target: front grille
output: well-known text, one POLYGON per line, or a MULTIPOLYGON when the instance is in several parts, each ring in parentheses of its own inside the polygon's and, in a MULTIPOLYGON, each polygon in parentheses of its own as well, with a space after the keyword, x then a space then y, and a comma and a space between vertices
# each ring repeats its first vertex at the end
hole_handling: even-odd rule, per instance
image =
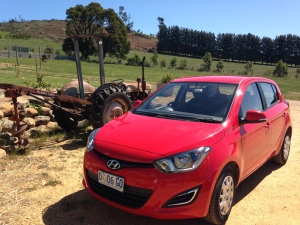
POLYGON ((132 208, 139 208, 143 206, 149 198, 151 195, 153 191, 149 189, 138 188, 136 187, 125 185, 124 188, 124 192, 120 192, 116 190, 106 186, 99 183, 98 180, 97 174, 95 174, 88 170, 86 170, 87 177, 89 186, 90 186, 93 191, 98 195, 109 200, 119 204, 125 206, 132 208))
POLYGON ((94 149, 91 151, 98 156, 101 159, 105 162, 106 162, 112 159, 117 160, 120 164, 120 169, 125 168, 154 168, 154 165, 151 163, 142 163, 126 161, 113 158, 107 156, 94 149))

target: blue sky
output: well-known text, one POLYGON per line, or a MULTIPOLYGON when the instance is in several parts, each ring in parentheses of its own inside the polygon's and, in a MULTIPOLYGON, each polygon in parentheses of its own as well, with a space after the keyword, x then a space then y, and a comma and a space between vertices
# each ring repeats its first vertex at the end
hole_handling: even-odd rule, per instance
MULTIPOLYGON (((300 0, 253 0, 249 1, 237 0, 215 0, 211 1, 205 0, 150 0, 146 1, 136 0, 104 0, 102 1, 93 1, 99 3, 104 9, 111 8, 117 13, 119 12, 119 6, 124 6, 126 14, 130 14, 131 18, 134 23, 133 29, 142 31, 145 34, 156 34, 158 31, 158 23, 157 18, 162 17, 167 26, 177 25, 177 26, 201 31, 212 32, 217 35, 219 33, 226 33, 245 34, 250 33, 262 37, 267 37, 274 38, 279 35, 292 34, 300 36, 300 0)), ((19 19, 19 15, 23 20, 35 20, 66 19, 66 10, 79 4, 86 6, 92 1, 86 0, 1 0, 1 5, 0 22, 6 22, 10 19, 19 19)))

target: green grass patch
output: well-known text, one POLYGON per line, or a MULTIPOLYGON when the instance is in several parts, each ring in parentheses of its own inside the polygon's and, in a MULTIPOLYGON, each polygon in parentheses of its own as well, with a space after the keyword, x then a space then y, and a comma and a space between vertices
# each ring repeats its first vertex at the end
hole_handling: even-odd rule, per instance
MULTIPOLYGON (((50 83, 52 89, 59 89, 65 84, 73 80, 77 80, 76 64, 75 61, 63 60, 48 60, 40 64, 39 59, 29 58, 18 58, 19 65, 18 66, 15 58, 0 58, 0 65, 1 83, 9 83, 19 85, 29 85, 37 81, 37 75, 42 74, 44 83, 50 83)), ((167 63, 167 68, 153 67, 145 67, 145 78, 148 83, 152 84, 152 89, 156 90, 156 84, 160 82, 162 77, 167 74, 171 74, 173 78, 188 76, 193 76, 214 75, 219 73, 209 72, 201 72, 197 71, 203 62, 203 59, 176 57, 178 66, 181 60, 187 59, 187 70, 172 69, 168 68, 170 61, 176 56, 159 55, 158 62, 164 59, 167 63)), ((263 76, 274 80, 278 83, 285 98, 293 100, 300 100, 300 79, 296 79, 296 72, 297 68, 289 67, 289 76, 281 78, 271 76, 274 66, 257 64, 252 64, 252 70, 248 76, 263 76)), ((123 79, 128 82, 136 82, 136 78, 142 76, 142 68, 137 66, 125 66, 126 60, 122 60, 122 64, 115 64, 117 59, 106 57, 104 66, 106 82, 116 79, 123 79)), ((84 80, 96 87, 100 86, 100 81, 99 64, 96 62, 82 62, 81 67, 84 80)), ((230 75, 238 75, 244 71, 246 63, 224 62, 224 70, 218 74, 230 75)), ((133 57, 134 54, 138 54, 142 58, 145 56, 148 63, 153 54, 147 52, 131 51, 127 57, 133 57)), ((216 65, 219 61, 213 61, 212 70, 216 70, 216 65)))

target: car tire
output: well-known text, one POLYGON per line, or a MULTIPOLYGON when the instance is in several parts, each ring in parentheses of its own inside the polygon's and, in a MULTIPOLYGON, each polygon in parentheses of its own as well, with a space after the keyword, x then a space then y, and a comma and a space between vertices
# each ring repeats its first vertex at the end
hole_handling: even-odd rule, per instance
POLYGON ((226 166, 222 171, 216 183, 212 196, 207 216, 204 218, 209 222, 215 224, 224 224, 227 220, 231 211, 235 194, 236 181, 235 178, 235 173, 232 167, 228 166, 226 166))
POLYGON ((273 160, 277 163, 282 165, 286 164, 287 161, 289 156, 290 150, 291 139, 291 135, 290 131, 287 131, 283 140, 283 142, 279 153, 273 157, 273 160))

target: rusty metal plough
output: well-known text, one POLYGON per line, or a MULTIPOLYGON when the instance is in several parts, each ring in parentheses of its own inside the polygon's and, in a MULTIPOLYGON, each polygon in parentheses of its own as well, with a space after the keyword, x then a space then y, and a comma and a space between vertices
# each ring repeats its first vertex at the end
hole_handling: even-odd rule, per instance
POLYGON ((10 84, 0 83, 0 88, 5 90, 5 97, 11 98, 14 110, 14 114, 8 118, 16 123, 17 130, 12 136, 12 140, 7 142, 13 142, 13 144, 18 145, 26 146, 28 144, 28 140, 22 136, 26 129, 27 125, 24 121, 23 123, 22 120, 25 116, 25 112, 23 110, 19 110, 17 98, 23 95, 27 95, 32 97, 38 100, 38 101, 46 103, 50 105, 54 108, 58 109, 72 115, 72 117, 81 120, 87 117, 90 112, 92 104, 90 101, 83 99, 62 94, 58 94, 50 92, 22 86, 14 85, 10 84), (44 99, 39 96, 47 97, 53 99, 57 104, 44 99), (73 107, 70 108, 66 108, 62 106, 63 103, 67 103, 73 107))

